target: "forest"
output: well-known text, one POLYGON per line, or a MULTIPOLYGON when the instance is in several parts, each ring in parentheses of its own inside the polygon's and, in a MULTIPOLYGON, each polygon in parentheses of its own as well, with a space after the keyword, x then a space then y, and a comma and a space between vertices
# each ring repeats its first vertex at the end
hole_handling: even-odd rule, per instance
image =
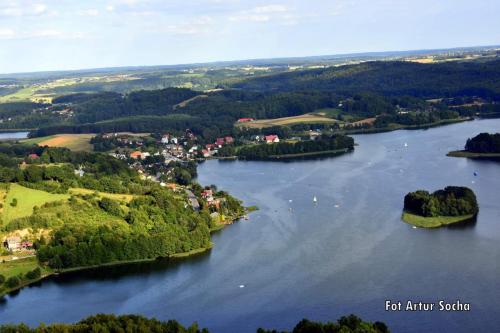
POLYGON ((466 143, 465 148, 466 151, 476 153, 500 153, 500 133, 491 134, 487 133, 481 133, 473 138, 469 138, 466 143))
POLYGON ((475 215, 478 213, 479 209, 476 197, 473 191, 466 187, 448 186, 442 190, 438 190, 432 193, 422 190, 409 193, 404 197, 404 211, 421 216, 427 217, 450 216, 456 216, 475 215))
MULTIPOLYGON (((184 327, 178 322, 174 320, 164 321, 160 321, 156 319, 150 319, 137 315, 123 315, 119 316, 102 314, 99 314, 82 320, 74 324, 59 324, 43 325, 33 328, 23 324, 15 325, 4 325, 0 326, 0 333, 70 333, 97 332, 101 333, 116 332, 141 332, 164 333, 210 333, 206 328, 200 329, 196 323, 188 327, 184 327)), ((354 315, 340 317, 336 322, 327 322, 325 323, 312 321, 305 319, 301 320, 290 332, 299 333, 389 333, 389 328, 382 322, 367 322, 354 315)), ((255 331, 258 333, 279 333, 277 330, 259 328, 255 331)), ((288 333, 284 331, 280 333, 288 333)))

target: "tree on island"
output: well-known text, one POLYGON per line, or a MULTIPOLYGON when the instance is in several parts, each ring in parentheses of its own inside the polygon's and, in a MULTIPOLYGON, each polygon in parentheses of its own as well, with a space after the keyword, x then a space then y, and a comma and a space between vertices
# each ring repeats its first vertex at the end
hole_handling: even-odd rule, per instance
POLYGON ((466 187, 447 186, 444 190, 438 190, 431 194, 427 191, 421 190, 409 193, 405 196, 404 203, 404 211, 417 215, 426 217, 449 216, 457 216, 476 215, 479 210, 476 197, 473 191, 466 187))

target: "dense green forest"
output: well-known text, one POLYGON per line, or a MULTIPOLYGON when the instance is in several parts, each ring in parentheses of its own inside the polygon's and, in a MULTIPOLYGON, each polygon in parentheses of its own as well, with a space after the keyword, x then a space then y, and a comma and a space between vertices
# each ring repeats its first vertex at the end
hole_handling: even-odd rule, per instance
POLYGON ((243 147, 236 153, 238 157, 250 160, 258 160, 276 158, 287 155, 299 155, 320 152, 344 150, 347 151, 354 149, 354 140, 350 137, 342 135, 327 136, 325 135, 313 141, 301 141, 293 143, 288 142, 267 144, 249 145, 243 147))
MULTIPOLYGON (((31 328, 24 324, 16 325, 6 325, 0 326, 0 333, 70 333, 97 332, 101 333, 116 332, 141 332, 164 333, 209 333, 208 329, 200 329, 196 323, 186 328, 175 320, 161 321, 154 319, 150 319, 136 315, 124 315, 120 316, 100 314, 82 320, 74 324, 61 324, 41 325, 35 328, 31 328)), ((385 324, 381 322, 366 322, 354 315, 341 317, 338 321, 324 323, 311 321, 304 319, 298 323, 292 331, 295 333, 386 333, 390 331, 385 324)), ((278 333, 278 331, 259 328, 256 333, 278 333)))
POLYGON ((466 143, 465 148, 466 151, 476 153, 500 153, 500 133, 493 134, 485 133, 481 133, 473 138, 469 138, 466 143))
POLYGON ((466 187, 447 186, 444 190, 437 190, 431 194, 427 191, 421 190, 407 194, 404 199, 404 211, 421 216, 427 217, 448 216, 457 216, 474 215, 478 213, 479 209, 476 197, 473 191, 466 187))
POLYGON ((436 98, 462 96, 477 96, 488 98, 500 99, 500 83, 498 79, 500 75, 500 60, 480 62, 447 62, 431 64, 422 64, 410 62, 394 61, 387 61, 367 62, 361 64, 293 72, 253 78, 242 81, 233 86, 238 88, 261 91, 303 91, 308 90, 333 91, 342 95, 351 95, 361 92, 370 92, 387 96, 413 96, 427 99, 436 98))

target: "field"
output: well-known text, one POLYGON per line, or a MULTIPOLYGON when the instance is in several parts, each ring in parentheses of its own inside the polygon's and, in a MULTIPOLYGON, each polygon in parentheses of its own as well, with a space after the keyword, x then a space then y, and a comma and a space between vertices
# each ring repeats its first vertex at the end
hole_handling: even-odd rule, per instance
POLYGON ((424 228, 435 228, 459 222, 462 222, 473 219, 473 215, 459 216, 448 216, 428 217, 424 217, 404 212, 402 218, 406 223, 419 227, 424 228))
POLYGON ((339 121, 329 118, 323 115, 319 114, 305 114, 303 115, 290 117, 286 117, 274 119, 258 120, 250 122, 238 123, 236 126, 261 129, 262 128, 270 127, 275 126, 281 126, 301 124, 317 124, 334 123, 339 121))
POLYGON ((53 194, 46 192, 27 188, 14 183, 12 183, 8 192, 7 197, 4 203, 4 209, 2 219, 3 223, 7 223, 16 218, 30 216, 35 206, 40 206, 45 203, 69 198, 69 195, 65 194, 53 194), (14 207, 10 205, 15 197, 17 200, 17 206, 14 207))
POLYGON ((90 139, 96 135, 94 134, 60 134, 56 135, 38 138, 29 139, 22 141, 29 144, 38 144, 39 146, 60 147, 64 147, 76 151, 91 151, 94 149, 90 143, 90 139))
MULTIPOLYGON (((135 196, 130 194, 120 194, 101 192, 97 192, 99 197, 100 198, 104 198, 104 197, 118 201, 125 202, 127 203, 133 200, 135 196)), ((96 192, 92 190, 80 188, 72 188, 69 190, 70 194, 78 194, 83 195, 88 194, 92 194, 96 192)))

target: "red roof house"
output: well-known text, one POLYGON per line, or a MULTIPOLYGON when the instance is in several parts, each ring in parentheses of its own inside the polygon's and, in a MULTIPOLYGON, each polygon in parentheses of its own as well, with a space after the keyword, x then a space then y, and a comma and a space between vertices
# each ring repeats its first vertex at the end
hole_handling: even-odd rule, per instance
POLYGON ((275 143, 279 142, 279 137, 276 135, 268 135, 264 137, 266 138, 265 139, 266 143, 275 143))
POLYGON ((224 145, 225 141, 224 138, 217 138, 215 144, 219 146, 220 146, 224 145))
POLYGON ((142 153, 139 151, 133 151, 135 152, 130 153, 130 158, 136 159, 141 158, 142 153))
POLYGON ((227 136, 224 138, 226 143, 229 144, 233 143, 234 141, 233 137, 229 136, 227 136))
POLYGON ((31 153, 33 154, 29 154, 28 157, 31 159, 36 159, 40 157, 35 153, 31 153))
POLYGON ((248 122, 254 121, 254 118, 239 118, 237 122, 239 123, 248 122))

